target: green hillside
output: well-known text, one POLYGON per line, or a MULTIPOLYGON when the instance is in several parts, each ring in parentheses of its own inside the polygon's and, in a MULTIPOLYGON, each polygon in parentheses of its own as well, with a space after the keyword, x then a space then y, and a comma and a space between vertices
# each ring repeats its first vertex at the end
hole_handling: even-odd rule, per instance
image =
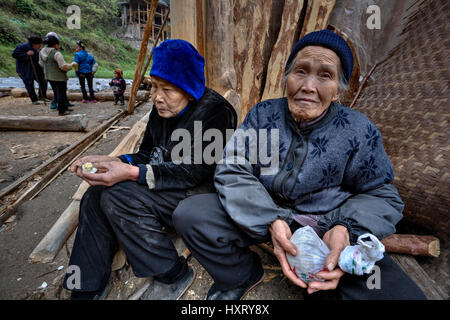
MULTIPOLYGON (((112 78, 114 68, 118 67, 124 70, 124 77, 132 80, 139 51, 114 36, 121 31, 117 24, 119 17, 120 7, 117 0, 0 0, 0 77, 17 76, 15 69, 15 59, 10 55, 17 44, 25 42, 28 35, 32 33, 37 34, 44 38, 48 32, 53 31, 59 35, 61 43, 61 50, 67 62, 72 61, 75 53, 76 41, 81 39, 85 42, 87 51, 93 54, 99 64, 99 68, 96 77, 103 78, 112 78), (67 26, 67 20, 70 14, 65 14, 69 5, 78 5, 81 11, 81 28, 70 30, 67 26)), ((74 71, 70 71, 67 76, 75 77, 74 71)))

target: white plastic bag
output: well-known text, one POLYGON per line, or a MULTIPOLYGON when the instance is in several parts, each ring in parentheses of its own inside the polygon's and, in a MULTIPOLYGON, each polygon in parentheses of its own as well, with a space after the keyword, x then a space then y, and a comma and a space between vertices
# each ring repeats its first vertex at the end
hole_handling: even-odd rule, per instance
MULTIPOLYGON (((316 273, 320 271, 327 271, 325 265, 325 261, 330 251, 328 247, 309 225, 296 230, 290 240, 297 246, 297 255, 295 256, 286 253, 287 258, 292 271, 302 280, 307 283, 314 281, 325 281, 316 277, 316 273)), ((352 246, 347 246, 341 253, 339 259, 339 267, 345 272, 352 274, 362 275, 364 273, 370 273, 375 263, 383 258, 383 254, 385 250, 384 246, 374 235, 366 233, 360 236, 357 241, 358 245, 352 246), (371 239, 368 241, 362 241, 367 237, 371 239)))
POLYGON ((343 271, 351 274, 362 275, 365 273, 370 273, 376 262, 382 259, 384 255, 385 249, 384 245, 372 234, 367 233, 358 237, 357 241, 358 245, 352 246, 347 246, 341 253, 339 259, 339 266, 343 271), (371 240, 364 241, 365 238, 369 238, 371 240))
POLYGON ((295 231, 290 240, 292 242, 297 246, 297 256, 292 256, 287 253, 286 255, 292 271, 302 280, 307 283, 311 281, 325 281, 321 279, 319 279, 314 275, 318 272, 324 270, 325 260, 330 251, 326 244, 320 238, 310 226, 306 226, 298 229, 295 231))

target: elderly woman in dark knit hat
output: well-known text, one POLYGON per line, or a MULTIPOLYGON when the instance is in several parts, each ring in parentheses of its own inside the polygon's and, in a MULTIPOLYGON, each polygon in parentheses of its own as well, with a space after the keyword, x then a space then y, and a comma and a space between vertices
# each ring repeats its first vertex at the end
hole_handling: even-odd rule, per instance
MULTIPOLYGON (((203 136, 203 132, 209 129, 219 131, 225 140, 227 129, 235 130, 237 117, 233 108, 222 96, 205 86, 204 59, 190 43, 182 40, 166 40, 154 49, 153 63, 150 73, 152 83, 151 96, 154 106, 149 116, 148 124, 138 152, 134 154, 125 154, 116 158, 105 156, 88 156, 80 159, 72 165, 71 170, 91 185, 82 199, 80 206, 79 224, 69 264, 78 266, 81 277, 77 287, 69 273, 64 281, 64 288, 72 290, 72 299, 93 299, 106 295, 114 255, 118 249, 122 248, 137 277, 153 277, 154 281, 141 298, 148 299, 178 299, 193 281, 194 273, 183 257, 179 257, 175 248, 164 227, 173 227, 172 214, 178 203, 189 195, 213 189, 213 176, 215 165, 192 161, 177 162, 172 157, 172 151, 178 142, 171 138, 175 130, 186 132, 192 137, 203 136), (97 169, 97 173, 85 172, 90 166, 97 169), (201 122, 201 128, 193 125, 201 122)), ((194 157, 194 143, 180 158, 194 157)))
MULTIPOLYGON (((387 255, 377 263, 381 271, 381 289, 368 290, 367 277, 346 274, 337 266, 340 253, 347 246, 355 243, 359 235, 369 232, 381 239, 395 232, 395 225, 402 217, 403 202, 392 182, 394 173, 377 128, 367 117, 338 103, 340 94, 347 88, 353 66, 352 52, 343 38, 328 30, 309 33, 295 45, 286 64, 284 81, 286 97, 264 101, 253 107, 224 150, 225 161, 217 166, 215 174, 216 194, 195 195, 181 202, 174 213, 173 218, 176 229, 194 256, 210 274, 215 281, 205 299, 240 299, 252 288, 263 280, 264 272, 258 255, 249 249, 250 245, 271 240, 285 276, 298 286, 307 289, 307 293, 321 296, 327 290, 332 290, 333 296, 346 299, 423 299, 423 293, 387 255), (290 240, 292 233, 301 226, 311 226, 329 247, 330 252, 325 261, 325 270, 316 274, 322 281, 303 282, 289 267, 286 254, 301 255, 290 240), (257 145, 248 133, 249 143, 237 143, 244 132, 265 130, 270 137, 271 159, 276 162, 274 166, 262 161, 262 148, 256 155, 252 154, 252 145, 257 145)), ((257 141, 261 149, 261 135, 257 141)))

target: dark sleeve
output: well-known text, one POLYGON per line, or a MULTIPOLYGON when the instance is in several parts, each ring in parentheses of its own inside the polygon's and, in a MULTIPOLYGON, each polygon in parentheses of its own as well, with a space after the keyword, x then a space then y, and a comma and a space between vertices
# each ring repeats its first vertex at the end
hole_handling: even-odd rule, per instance
POLYGON ((392 184, 394 173, 391 163, 383 145, 381 135, 375 125, 368 121, 364 135, 360 137, 358 142, 353 143, 354 150, 350 157, 345 171, 343 183, 344 188, 355 194, 342 205, 324 216, 319 221, 319 225, 322 232, 326 232, 334 226, 338 224, 346 226, 349 231, 351 239, 354 243, 360 234, 368 232, 381 239, 395 232, 395 226, 402 218, 403 203, 396 189, 392 184))
POLYGON ((281 219, 290 224, 293 218, 292 210, 279 207, 274 201, 268 191, 255 174, 255 169, 249 156, 249 145, 256 144, 250 137, 248 143, 243 143, 245 138, 241 138, 248 130, 255 130, 256 133, 260 127, 255 114, 257 109, 256 106, 250 110, 245 119, 228 142, 224 152, 224 161, 218 164, 214 176, 214 185, 219 196, 219 200, 231 219, 245 232, 251 235, 252 238, 264 241, 270 236, 269 229, 270 224, 277 219, 281 219))
MULTIPOLYGON (((190 149, 190 155, 185 159, 190 159, 190 165, 184 159, 182 163, 166 162, 151 166, 153 172, 155 184, 154 190, 179 189, 185 189, 197 186, 204 182, 208 178, 212 180, 215 168, 215 161, 209 164, 204 161, 202 156, 200 163, 196 164, 195 157, 195 153, 200 151, 203 156, 205 150, 211 142, 207 141, 200 141, 200 144, 194 140, 195 134, 191 134, 190 149)), ((230 110, 224 106, 218 106, 206 116, 202 122, 202 131, 204 132, 210 129, 216 129, 221 135, 220 147, 215 155, 215 159, 221 160, 224 144, 224 139, 226 136, 226 129, 231 128, 229 125, 232 115, 230 110)))
POLYGON ((150 159, 150 153, 153 148, 153 142, 151 133, 150 120, 147 124, 143 139, 140 145, 138 152, 134 154, 128 154, 122 155, 118 157, 122 162, 137 166, 141 164, 145 165, 149 163, 150 159))
POLYGON ((18 60, 28 60, 28 56, 27 53, 28 49, 24 45, 20 45, 16 47, 12 54, 13 57, 18 60))
POLYGON ((122 90, 125 91, 126 89, 126 82, 122 77, 121 85, 122 83, 122 90))

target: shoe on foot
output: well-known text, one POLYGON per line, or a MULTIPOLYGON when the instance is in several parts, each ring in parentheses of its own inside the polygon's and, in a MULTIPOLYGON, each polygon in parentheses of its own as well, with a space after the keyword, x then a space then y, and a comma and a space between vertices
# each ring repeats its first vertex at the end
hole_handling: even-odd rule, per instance
POLYGON ((88 103, 88 101, 84 99, 83 98, 82 103, 88 103))
POLYGON ((175 282, 170 284, 166 284, 155 279, 153 281, 149 288, 147 289, 139 299, 142 300, 179 300, 181 297, 191 285, 194 280, 196 275, 194 270, 188 265, 186 274, 175 282))
POLYGON ((108 282, 104 289, 103 290, 95 291, 81 292, 83 291, 72 291, 71 298, 71 300, 106 300, 106 298, 111 291, 112 288, 111 281, 108 281, 108 282))
POLYGON ((33 100, 32 105, 40 105, 39 101, 34 101, 33 100))
POLYGON ((58 108, 57 104, 52 101, 50 107, 50 109, 54 110, 57 109, 58 109, 58 108))
POLYGON ((209 290, 205 299, 206 300, 242 300, 248 292, 262 282, 264 278, 264 270, 260 265, 257 272, 252 274, 251 280, 236 288, 228 290, 221 290, 217 289, 215 282, 209 290))
POLYGON ((63 112, 59 112, 58 115, 61 116, 69 115, 72 113, 68 110, 67 110, 63 112))
POLYGON ((90 100, 90 103, 97 103, 97 100, 93 99, 95 100, 90 100))
POLYGON ((67 101, 66 104, 67 107, 72 107, 76 105, 70 103, 70 102, 67 101))
POLYGON ((66 110, 69 112, 73 112, 75 110, 73 109, 67 108, 66 110))

